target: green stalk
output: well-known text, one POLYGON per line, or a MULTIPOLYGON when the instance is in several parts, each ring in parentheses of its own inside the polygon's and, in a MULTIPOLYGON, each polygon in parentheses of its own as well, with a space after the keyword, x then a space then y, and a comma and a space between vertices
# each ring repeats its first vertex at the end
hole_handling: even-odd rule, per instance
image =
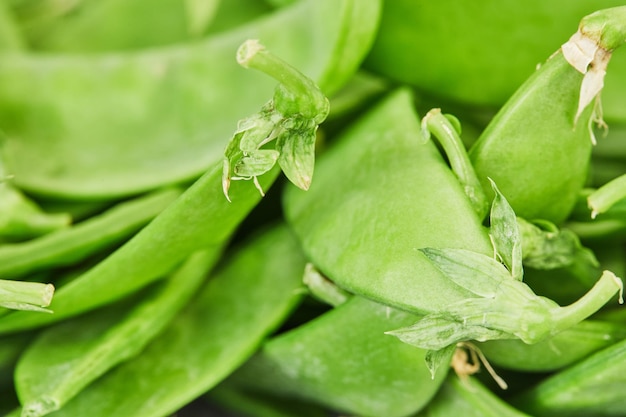
POLYGON ((602 186, 588 196, 587 200, 589 208, 592 210, 591 217, 595 218, 598 214, 603 213, 610 209, 614 204, 623 199, 626 198, 626 174, 618 177, 602 186))
POLYGON ((54 286, 51 284, 47 284, 32 282, 5 280, 0 280, 0 306, 11 309, 24 310, 47 312, 52 312, 44 308, 50 305, 54 291, 54 286))
POLYGON ((467 152, 457 130, 450 120, 448 115, 443 115, 440 109, 431 109, 422 120, 422 128, 424 133, 428 138, 431 133, 435 135, 441 144, 453 170, 462 185, 465 192, 471 202, 474 209, 481 219, 485 217, 489 210, 490 204, 474 169, 467 152))
POLYGON ((288 63, 268 51, 256 40, 246 40, 237 51, 237 62, 245 68, 254 68, 270 76, 280 82, 285 87, 280 91, 288 103, 283 103, 275 96, 275 103, 278 109, 287 116, 298 113, 307 118, 314 119, 318 124, 325 119, 329 111, 329 101, 314 82, 288 63))
POLYGON ((555 334, 567 329, 575 325, 599 310, 603 306, 617 293, 619 293, 619 303, 623 305, 623 284, 622 280, 609 271, 604 271, 601 277, 591 289, 581 298, 575 302, 565 307, 562 307, 554 311, 554 328, 551 333, 555 334))

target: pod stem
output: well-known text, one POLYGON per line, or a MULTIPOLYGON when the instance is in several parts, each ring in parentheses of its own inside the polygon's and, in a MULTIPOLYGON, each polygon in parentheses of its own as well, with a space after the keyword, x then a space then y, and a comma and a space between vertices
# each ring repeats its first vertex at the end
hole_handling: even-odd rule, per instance
POLYGON ((615 204, 619 201, 626 198, 626 174, 618 177, 605 184, 589 195, 587 199, 588 206, 591 210, 591 216, 593 220, 598 214, 603 213, 610 209, 615 204))
POLYGON ((464 145, 459 135, 460 126, 457 120, 453 119, 458 126, 454 126, 451 121, 452 116, 442 114, 441 109, 436 108, 429 111, 422 120, 422 131, 428 140, 431 132, 437 138, 447 156, 452 169, 459 180, 475 211, 481 219, 485 217, 489 210, 490 204, 474 169, 464 145))
POLYGON ((52 312, 44 308, 50 305, 54 291, 54 287, 52 284, 7 280, 0 280, 0 306, 11 309, 36 311, 47 312, 52 312))
POLYGON ((237 61, 241 66, 258 70, 275 79, 287 89, 290 94, 298 98, 299 106, 298 112, 308 117, 319 117, 318 115, 323 114, 322 121, 327 116, 329 108, 328 100, 313 81, 291 65, 269 51, 257 40, 253 39, 249 39, 242 44, 239 48, 236 55, 237 61))
POLYGON ((623 305, 623 284, 622 280, 609 271, 604 271, 601 277, 596 283, 584 296, 575 302, 567 306, 559 308, 554 312, 555 326, 551 333, 555 334, 567 329, 580 322, 597 311, 618 293, 619 295, 619 303, 623 305))

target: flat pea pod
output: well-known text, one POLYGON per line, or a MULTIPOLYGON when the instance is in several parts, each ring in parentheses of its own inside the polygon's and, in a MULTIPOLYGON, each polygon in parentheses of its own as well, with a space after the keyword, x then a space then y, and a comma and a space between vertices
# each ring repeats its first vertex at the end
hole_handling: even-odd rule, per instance
POLYGON ((113 416, 156 417, 169 415, 187 403, 206 392, 229 374, 253 353, 264 338, 278 327, 301 299, 301 276, 305 261, 288 229, 279 225, 261 233, 234 252, 195 297, 164 331, 152 341, 140 355, 122 364, 93 383, 59 411, 52 413, 51 417, 87 415, 95 417, 113 416))
POLYGON ((60 408, 86 386, 114 366, 138 354, 156 335, 162 331, 202 284, 215 262, 216 251, 200 251, 192 256, 157 289, 134 303, 131 309, 124 309, 117 305, 79 317, 46 330, 37 336, 20 357, 15 372, 16 391, 23 406, 22 415, 26 417, 40 417, 60 408))
POLYGON ((529 219, 544 219, 557 223, 562 222, 573 209, 578 193, 582 190, 587 177, 592 145, 589 125, 593 110, 588 107, 575 124, 579 92, 583 76, 572 67, 560 52, 551 58, 520 87, 493 119, 470 150, 470 157, 481 182, 487 187, 489 178, 493 179, 506 197, 518 216, 529 219))
POLYGON ((117 0, 104 0, 96 2, 83 1, 70 4, 61 11, 54 12, 50 11, 46 12, 45 2, 30 8, 16 6, 14 10, 20 14, 23 30, 32 49, 59 52, 94 52, 118 50, 130 50, 182 42, 197 38, 211 21, 220 0, 205 0, 204 3, 211 7, 206 14, 196 13, 202 20, 194 20, 189 9, 195 2, 189 1, 167 0, 156 2, 142 0, 129 2, 117 0), (141 21, 137 21, 137 16, 142 16, 141 21))
MULTIPOLYGON (((221 184, 222 164, 217 165, 198 180, 151 222, 122 246, 105 259, 58 290, 50 307, 56 314, 38 315, 11 313, 0 318, 0 335, 52 323, 119 299, 165 276, 190 254, 200 249, 213 250, 219 253, 241 221, 257 203, 261 197, 255 189, 238 182, 231 187, 232 204, 224 199, 221 184)), ((278 173, 276 169, 259 180, 266 187, 273 182, 278 173)))
MULTIPOLYGON (((178 263, 197 250, 211 250, 218 254, 226 244, 237 227, 259 200, 260 196, 253 193, 250 188, 243 186, 235 187, 233 196, 227 194, 230 183, 229 177, 224 178, 224 160, 198 180, 171 205, 124 245, 103 261, 62 288, 52 308, 57 312, 46 319, 39 319, 26 315, 9 315, 0 321, 0 333, 35 327, 62 319, 116 300, 143 287, 171 271, 178 263)), ((290 105, 293 111, 306 111, 314 129, 325 117, 328 111, 328 101, 311 80, 284 61, 276 57, 264 49, 255 49, 249 58, 260 57, 271 62, 270 66, 255 67, 280 81, 277 91, 269 105, 290 105), (318 115, 316 106, 311 106, 311 101, 324 103, 318 115)), ((276 179, 279 170, 270 168, 258 175, 264 174, 260 181, 255 175, 254 184, 258 190, 262 190, 276 179)), ((237 146, 245 135, 258 136, 259 126, 247 126, 243 136, 236 132, 227 150, 237 146)), ((243 44, 245 50, 251 44, 258 47, 258 42, 248 41, 243 44)), ((265 124, 260 129, 262 134, 266 132, 265 124)), ((269 119, 270 126, 276 122, 269 119)), ((245 156, 242 151, 236 154, 245 156)))
POLYGON ((509 201, 518 216, 529 219, 544 219, 559 223, 566 219, 573 210, 577 198, 584 186, 588 175, 592 145, 596 141, 591 128, 593 122, 603 123, 599 99, 607 66, 613 51, 623 43, 625 30, 622 24, 626 8, 618 7, 599 11, 584 17, 580 22, 578 31, 525 82, 500 110, 470 150, 470 157, 480 180, 486 185, 491 177, 509 201), (580 51, 583 44, 589 45, 588 57, 580 51))
POLYGON ((328 417, 329 413, 328 410, 308 402, 296 401, 291 399, 287 403, 282 397, 274 397, 267 395, 260 395, 257 393, 245 392, 234 387, 229 387, 228 384, 222 384, 209 391, 206 397, 211 403, 216 404, 222 409, 248 417, 328 417))
POLYGON ((530 416, 514 408, 501 399, 479 382, 476 378, 468 377, 462 379, 455 375, 449 375, 435 397, 429 404, 425 410, 419 413, 416 417, 448 417, 456 415, 466 417, 530 417, 530 416))
POLYGON ((130 53, 80 54, 7 54, 0 61, 0 120, 7 137, 3 142, 2 156, 17 185, 32 192, 66 198, 85 199, 119 197, 198 177, 221 158, 225 143, 221 140, 230 136, 238 119, 257 110, 271 95, 275 82, 246 72, 238 66, 233 57, 238 46, 246 39, 260 39, 267 47, 316 81, 326 95, 338 90, 356 70, 373 39, 381 1, 331 0, 304 0, 290 7, 279 9, 266 17, 197 42, 130 53))
POLYGON ((259 353, 233 374, 231 382, 254 392, 269 393, 287 399, 292 397, 312 401, 343 413, 374 417, 379 416, 393 417, 408 416, 424 407, 433 396, 445 378, 446 372, 439 372, 433 378, 424 363, 426 351, 408 346, 384 334, 387 329, 411 323, 417 319, 413 315, 355 296, 343 304, 309 322, 267 341, 259 353))
POLYGON ((81 260, 99 250, 110 247, 135 233, 163 210, 183 192, 175 188, 163 189, 119 204, 98 215, 92 217, 73 226, 24 242, 0 245, 0 275, 3 279, 16 278, 22 276, 27 273, 51 267, 68 266, 81 260))
POLYGON ((511 401, 520 408, 536 416, 622 416, 626 407, 626 399, 623 388, 626 381, 626 339, 610 346, 588 357, 584 360, 549 377, 527 391, 517 396, 511 401))
POLYGON ((292 187, 285 189, 284 204, 286 218, 300 240, 305 252, 315 266, 339 286, 368 298, 417 313, 438 311, 447 305, 470 295, 460 287, 446 280, 424 255, 416 249, 427 247, 444 247, 465 248, 488 255, 494 254, 489 239, 461 186, 433 144, 422 139, 420 123, 412 107, 412 97, 408 90, 400 90, 391 94, 338 138, 330 149, 320 157, 316 165, 315 179, 306 193, 292 187))
POLYGON ((22 351, 26 348, 33 338, 33 335, 27 332, 23 332, 15 335, 5 336, 0 339, 0 391, 3 391, 8 386, 13 384, 13 370, 22 351))
MULTIPOLYGON (((532 0, 522 3, 515 0, 483 0, 460 4, 453 0, 421 3, 417 6, 413 0, 394 0, 384 4, 378 36, 365 63, 366 67, 392 79, 415 86, 419 89, 440 98, 468 104, 476 104, 500 107, 534 71, 536 66, 548 56, 570 35, 582 17, 598 9, 624 5, 620 0, 598 0, 590 2, 550 1, 532 0)), ((605 116, 609 119, 626 119, 622 98, 626 87, 623 75, 626 64, 626 53, 617 53, 606 79, 606 91, 603 95, 605 116)))
POLYGON ((593 320, 585 320, 566 330, 550 338, 534 344, 526 344, 518 340, 503 340, 482 342, 478 346, 490 362, 503 368, 526 372, 544 372, 553 371, 567 367, 585 358, 595 352, 626 338, 626 326, 609 322, 593 320))

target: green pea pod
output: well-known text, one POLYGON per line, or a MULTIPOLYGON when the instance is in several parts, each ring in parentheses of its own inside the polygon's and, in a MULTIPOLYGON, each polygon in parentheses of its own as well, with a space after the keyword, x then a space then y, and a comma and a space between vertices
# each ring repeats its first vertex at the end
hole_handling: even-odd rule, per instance
MULTIPOLYGON (((197 36, 198 26, 202 29, 210 20, 211 15, 197 22, 191 20, 187 9, 189 1, 162 0, 157 3, 143 0, 128 2, 117 0, 102 0, 97 2, 85 1, 73 2, 54 10, 52 2, 42 2, 27 9, 23 7, 21 11, 24 33, 33 49, 49 51, 76 52, 93 52, 117 50, 128 50, 187 41, 197 36), (137 16, 143 17, 139 22, 137 16)), ((214 5, 213 9, 219 4, 219 0, 210 0, 214 5)))
MULTIPOLYGON (((231 189, 232 204, 224 199, 220 183, 222 170, 219 164, 202 177, 175 201, 130 240, 98 264, 59 289, 50 308, 56 313, 43 319, 34 315, 13 313, 0 318, 0 333, 12 332, 57 321, 114 301, 166 275, 184 259, 192 253, 205 247, 220 252, 237 226, 261 198, 256 191, 242 184, 235 184, 231 189)), ((261 179, 262 184, 269 185, 279 173, 274 170, 261 179)))
POLYGON ((452 416, 475 417, 529 417, 528 415, 514 408, 498 397, 492 392, 481 384, 477 379, 470 377, 461 379, 455 375, 449 375, 433 400, 424 411, 420 412, 416 417, 448 417, 452 416))
POLYGON ((92 217, 71 227, 25 242, 0 245, 0 276, 4 278, 16 278, 30 272, 50 267, 69 266, 83 259, 99 250, 110 247, 135 233, 163 210, 181 194, 181 190, 173 189, 164 189, 117 205, 103 213, 92 217))
POLYGON ((222 384, 211 390, 207 396, 208 400, 219 405, 220 409, 224 409, 243 416, 250 417, 328 417, 329 411, 318 406, 307 402, 297 401, 290 399, 287 403, 283 398, 277 397, 273 397, 266 394, 262 394, 247 392, 230 387, 226 384, 222 384))
POLYGON ((603 116, 591 103, 594 99, 598 102, 606 66, 613 50, 623 42, 620 36, 621 21, 626 9, 622 7, 598 12, 586 17, 581 21, 579 31, 566 43, 524 83, 497 114, 470 150, 470 157, 481 181, 487 186, 489 178, 493 179, 507 197, 519 217, 530 219, 546 219, 558 224, 566 219, 571 212, 587 178, 592 145, 595 140, 590 125, 603 116), (599 18, 602 29, 597 31, 594 26, 599 18), (583 52, 582 45, 587 45, 591 50, 583 52))
POLYGON ((8 181, 1 177, 4 173, 0 164, 0 243, 15 241, 26 240, 52 232, 61 229, 66 228, 71 222, 70 216, 64 213, 46 213, 32 200, 24 195, 20 190, 11 185, 8 181))
POLYGON ((221 159, 224 146, 223 138, 229 137, 238 118, 255 112, 270 97, 276 81, 251 75, 237 65, 232 56, 245 39, 260 39, 267 47, 316 81, 326 95, 338 90, 356 70, 373 39, 378 20, 380 1, 334 0, 305 0, 291 6, 277 10, 267 17, 197 42, 130 53, 84 54, 12 54, 0 60, 0 123, 7 136, 2 151, 7 168, 20 188, 39 193, 69 198, 92 199, 129 195, 157 187, 195 178, 221 159))
MULTIPOLYGON (((180 262, 196 250, 203 249, 220 252, 236 228, 260 198, 251 194, 249 189, 237 187, 231 200, 228 194, 231 178, 229 164, 232 157, 247 156, 248 149, 232 152, 240 144, 247 133, 254 137, 258 127, 264 134, 267 130, 264 123, 259 127, 254 124, 245 128, 242 135, 239 127, 227 147, 224 161, 204 175, 171 205, 123 246, 94 267, 62 288, 52 307, 56 313, 47 320, 35 319, 31 316, 14 314, 3 318, 0 322, 0 333, 38 326, 65 318, 116 300, 166 275, 180 262), (221 182, 221 192, 226 193, 226 198, 217 197, 215 191, 221 182), (215 178, 222 171, 221 181, 215 178)), ((249 46, 255 48, 250 56, 244 53, 245 61, 238 58, 242 64, 256 64, 254 57, 260 57, 262 64, 269 60, 270 65, 259 65, 255 67, 280 81, 271 104, 278 108, 285 103, 295 112, 316 122, 323 120, 328 111, 328 101, 313 82, 288 64, 264 50, 258 49, 258 42, 246 41, 237 53, 245 52, 249 46), (315 103, 323 103, 318 113, 315 103)), ((263 172, 262 180, 265 185, 272 184, 277 175, 277 170, 263 172)), ((256 172, 254 176, 254 182, 258 190, 263 189, 256 172)))
POLYGON ((602 321, 586 320, 550 338, 534 344, 526 344, 518 340, 502 340, 485 342, 478 345, 490 362, 503 368, 527 372, 543 372, 554 371, 571 365, 585 358, 595 352, 626 338, 626 326, 602 321))
POLYGON ((15 366, 20 355, 32 340, 33 339, 33 335, 27 332, 17 334, 0 338, 0 392, 5 390, 9 386, 13 387, 13 374, 15 366))
POLYGON ((339 286, 377 301, 421 314, 441 309, 453 300, 459 300, 469 295, 461 287, 447 282, 418 249, 426 246, 466 248, 488 255, 494 254, 489 238, 464 191, 432 142, 422 140, 420 123, 412 108, 412 96, 406 89, 392 94, 337 139, 335 145, 320 157, 316 165, 316 176, 309 190, 305 192, 291 187, 285 190, 284 203, 286 217, 302 243, 305 252, 317 268, 339 286))
MULTIPOLYGON (((197 34, 205 36, 225 31, 244 24, 272 11, 272 7, 265 2, 261 2, 254 0, 246 0, 226 1, 220 0, 213 13, 210 22, 204 22, 204 28, 202 32, 197 34)), ((194 26, 201 26, 195 21, 199 20, 197 16, 192 16, 194 7, 201 7, 205 8, 209 7, 207 3, 215 3, 214 0, 207 1, 203 0, 187 0, 188 17, 190 29, 193 30, 194 26), (198 4, 193 7, 192 3, 198 4)))
POLYGON ((288 398, 293 397, 308 400, 345 413, 374 417, 378 416, 397 417, 410 415, 420 410, 429 402, 443 381, 447 372, 439 372, 433 379, 424 364, 426 351, 411 348, 384 334, 384 330, 414 321, 416 317, 410 314, 395 310, 360 297, 353 297, 348 301, 308 323, 272 339, 265 344, 259 354, 234 374, 231 382, 243 387, 288 398))
POLYGON ((0 51, 4 52, 7 51, 18 51, 24 49, 24 42, 15 18, 7 3, 5 2, 1 2, 0 7, 0 51))
POLYGON ((521 409, 536 416, 622 416, 626 407, 626 399, 623 388, 626 381, 626 339, 587 357, 582 361, 547 378, 529 390, 511 400, 521 409))
POLYGON ((114 366, 138 354, 171 320, 198 289, 215 262, 216 253, 209 251, 199 253, 191 257, 156 291, 137 303, 130 311, 122 310, 116 305, 53 327, 41 333, 21 356, 15 372, 16 390, 23 406, 22 417, 37 417, 46 415, 60 408, 88 384, 114 366))
POLYGON ((229 374, 252 354, 263 339, 281 323, 301 298, 301 276, 305 261, 287 228, 279 226, 266 231, 235 252, 197 295, 162 333, 153 340, 140 355, 125 362, 93 383, 60 410, 49 415, 56 417, 86 415, 95 417, 113 416, 156 417, 169 415, 187 403, 206 392, 229 374))
MULTIPOLYGON (((599 9, 624 5, 620 0, 598 0, 591 2, 551 1, 532 0, 521 2, 514 0, 482 0, 461 4, 453 0, 446 0, 416 5, 413 0, 396 0, 385 2, 381 19, 381 28, 366 62, 366 67, 392 79, 416 86, 430 95, 467 104, 501 106, 535 70, 537 65, 556 49, 570 34, 582 17, 599 9)), ((607 88, 603 96, 605 114, 608 119, 626 119, 623 103, 626 84, 622 75, 626 68, 626 54, 617 53, 614 58, 606 82, 607 88)))

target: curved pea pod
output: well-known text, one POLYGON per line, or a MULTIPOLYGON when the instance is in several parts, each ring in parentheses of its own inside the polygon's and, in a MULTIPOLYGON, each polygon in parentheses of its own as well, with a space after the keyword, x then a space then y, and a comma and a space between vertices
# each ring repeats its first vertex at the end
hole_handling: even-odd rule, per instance
POLYGON ((526 344, 518 340, 500 340, 481 343, 477 346, 492 363, 503 368, 520 371, 543 372, 554 371, 571 365, 598 351, 626 338, 626 327, 619 324, 594 320, 586 320, 550 338, 534 344, 526 344))
MULTIPOLYGON (((68 227, 72 220, 68 214, 64 213, 48 213, 41 209, 37 203, 25 195, 17 188, 12 183, 11 177, 7 173, 1 160, 0 163, 0 243, 26 240, 68 227)), ((2 136, 0 133, 0 141, 2 141, 2 136)))
POLYGON ((14 5, 14 11, 19 16, 23 32, 32 49, 59 52, 95 52, 117 50, 128 50, 187 41, 197 37, 210 22, 220 1, 216 0, 203 1, 206 10, 196 10, 196 18, 191 14, 193 6, 197 1, 179 1, 165 0, 157 3, 143 0, 130 2, 115 0, 106 0, 97 2, 76 2, 60 7, 45 1, 24 6, 14 5), (144 16, 141 20, 137 21, 137 16, 144 16))
POLYGON ((40 417, 60 408, 90 383, 116 365, 138 354, 156 335, 162 331, 178 312, 195 293, 207 276, 215 261, 217 254, 213 251, 195 253, 159 287, 135 302, 131 307, 115 305, 55 326, 41 333, 21 355, 15 371, 16 390, 23 407, 22 415, 26 417, 40 417))
MULTIPOLYGON (((448 0, 416 4, 413 0, 395 0, 384 3, 380 30, 364 66, 389 78, 415 86, 431 95, 462 103, 495 106, 501 106, 536 69, 537 64, 545 60, 571 32, 582 17, 599 9, 624 5, 620 0, 598 0, 590 2, 550 1, 532 0, 521 3, 515 0, 484 0, 460 4, 453 0, 448 0)), ((617 53, 606 80, 607 90, 603 95, 605 115, 611 119, 626 119, 623 100, 626 83, 622 75, 626 66, 626 54, 617 53)))
POLYGON ((253 354, 263 339, 279 326, 301 299, 301 276, 305 261, 287 228, 279 225, 264 232, 236 250, 176 318, 136 357, 127 361, 109 372, 89 386, 57 412, 49 415, 53 417, 86 415, 100 417, 117 415, 122 416, 150 417, 167 416, 213 387, 253 354))
MULTIPOLYGON (((261 198, 249 186, 234 186, 232 200, 227 193, 225 198, 219 194, 227 192, 230 186, 228 163, 233 156, 246 156, 247 147, 238 152, 230 153, 245 137, 236 132, 226 149, 226 157, 192 185, 180 197, 130 240, 104 260, 63 287, 54 301, 54 315, 48 315, 48 319, 38 319, 32 316, 15 314, 4 317, 0 322, 0 333, 35 327, 63 319, 111 302, 135 291, 164 276, 192 253, 201 249, 219 254, 237 227, 261 198)), ((251 58, 258 57, 265 58, 271 61, 269 68, 261 66, 256 68, 279 80, 277 92, 269 103, 278 106, 287 103, 295 112, 299 109, 314 121, 321 122, 327 113, 327 100, 311 80, 282 60, 263 49, 263 53, 252 54, 251 58), (325 105, 319 121, 310 101, 317 103, 319 97, 325 105)), ((254 181, 258 189, 271 185, 278 175, 277 169, 270 169, 260 179, 255 176, 254 181)), ((244 132, 256 137, 258 126, 252 126, 244 132)), ((244 47, 251 44, 258 46, 257 42, 244 42, 244 47)), ((263 124, 261 131, 266 132, 263 124)))
POLYGON ((291 186, 284 194, 284 208, 288 222, 300 240, 305 252, 315 266, 340 287, 374 300, 418 313, 437 311, 454 301, 470 295, 464 289, 446 280, 418 249, 425 247, 447 247, 464 248, 491 255, 493 251, 488 237, 461 186, 431 141, 426 142, 422 139, 420 122, 413 110, 411 94, 406 90, 398 90, 351 126, 317 162, 315 178, 309 190, 304 192, 291 186))
POLYGON ((622 43, 620 20, 626 12, 624 6, 597 12, 582 19, 577 33, 566 43, 524 83, 500 110, 470 150, 470 156, 479 177, 486 187, 489 178, 493 179, 507 197, 518 216, 529 219, 545 219, 558 223, 566 219, 573 209, 578 195, 584 187, 587 178, 592 146, 594 139, 591 125, 595 120, 602 124, 599 97, 611 52, 622 43))
POLYGON ((29 241, 10 244, 0 245, 0 277, 13 279, 44 268, 67 266, 84 259, 98 251, 112 246, 133 235, 161 212, 181 194, 181 190, 172 188, 154 192, 119 204, 103 212, 77 224, 29 241))
POLYGON ((197 42, 130 53, 80 54, 11 54, 0 59, 0 122, 7 135, 2 151, 8 173, 13 174, 17 185, 32 192, 70 198, 90 199, 129 195, 161 186, 195 178, 221 159, 224 146, 223 138, 229 137, 238 119, 257 110, 271 95, 276 81, 250 75, 237 65, 232 56, 245 39, 260 39, 267 47, 316 81, 326 95, 336 91, 356 70, 373 39, 380 7, 380 1, 332 0, 306 0, 274 12, 264 18, 197 42))
MULTIPOLYGON (((225 200, 220 183, 222 172, 221 163, 217 165, 197 181, 153 220, 123 245, 103 260, 65 285, 59 288, 50 307, 56 313, 43 315, 22 314, 18 312, 5 315, 0 320, 0 333, 10 333, 51 323, 61 320, 117 300, 165 276, 189 255, 197 250, 204 249, 220 253, 237 226, 261 198, 254 188, 235 183, 231 189, 232 204, 225 200)), ((279 173, 274 170, 259 180, 268 187, 279 173)))
POLYGON ((233 375, 231 382, 250 390, 274 394, 287 399, 292 397, 309 400, 344 413, 373 417, 378 416, 397 417, 410 415, 422 409, 434 395, 445 377, 446 372, 439 372, 433 379, 424 364, 426 351, 413 348, 385 335, 384 331, 395 326, 411 323, 417 318, 413 315, 392 309, 360 297, 353 297, 348 301, 308 323, 271 339, 264 345, 261 351, 233 375))
POLYGON ((626 339, 602 350, 588 357, 584 360, 553 375, 544 380, 531 389, 512 399, 512 403, 535 416, 622 416, 626 407, 626 398, 624 394, 624 387, 626 383, 626 339))
POLYGON ((426 409, 419 413, 416 417, 448 417, 457 415, 467 417, 530 417, 530 416, 514 408, 503 400, 499 398, 492 392, 480 383, 476 378, 470 377, 461 379, 455 375, 449 375, 435 397, 429 404, 426 409))

